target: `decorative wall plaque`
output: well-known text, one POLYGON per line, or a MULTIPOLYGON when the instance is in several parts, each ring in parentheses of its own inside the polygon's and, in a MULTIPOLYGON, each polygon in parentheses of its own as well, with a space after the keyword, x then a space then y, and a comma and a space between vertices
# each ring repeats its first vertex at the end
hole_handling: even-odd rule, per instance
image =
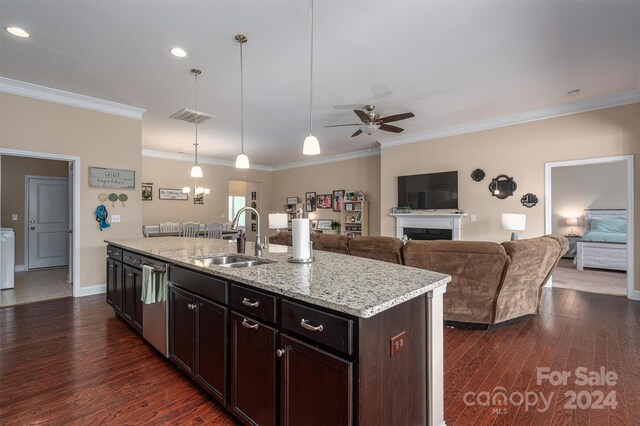
POLYGON ((489 185, 489 189, 492 195, 500 199, 505 199, 513 195, 513 194, 517 188, 517 185, 513 178, 506 175, 500 175, 495 178, 494 177, 489 185))
POLYGON ((473 181, 478 182, 482 181, 485 177, 486 176, 485 172, 481 169, 476 169, 471 173, 471 177, 473 181))
POLYGON ((135 188, 135 171, 131 170, 113 169, 107 168, 89 167, 89 186, 95 188, 108 188, 131 189, 135 188))
POLYGON ((522 205, 528 208, 531 208, 538 204, 538 200, 537 196, 531 193, 527 193, 522 197, 520 201, 521 201, 522 205))
POLYGON ((188 200, 188 194, 182 192, 182 189, 178 189, 160 188, 159 191, 159 200, 188 200))

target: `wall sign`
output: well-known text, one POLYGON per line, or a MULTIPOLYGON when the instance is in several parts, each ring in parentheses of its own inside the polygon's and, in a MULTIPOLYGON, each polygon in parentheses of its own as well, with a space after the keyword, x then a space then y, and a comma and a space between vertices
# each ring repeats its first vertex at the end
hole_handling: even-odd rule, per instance
POLYGON ((89 186, 95 188, 108 188, 131 189, 135 188, 135 171, 131 170, 114 169, 94 167, 89 167, 89 186))
POLYGON ((188 200, 188 194, 182 192, 182 189, 159 188, 159 200, 188 200))

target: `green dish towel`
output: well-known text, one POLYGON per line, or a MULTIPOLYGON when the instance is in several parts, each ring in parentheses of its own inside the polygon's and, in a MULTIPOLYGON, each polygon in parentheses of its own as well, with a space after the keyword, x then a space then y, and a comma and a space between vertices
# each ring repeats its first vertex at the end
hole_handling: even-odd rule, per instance
POLYGON ((155 278, 156 274, 153 273, 153 267, 145 265, 143 265, 142 270, 142 282, 141 301, 146 304, 156 303, 156 297, 155 278))

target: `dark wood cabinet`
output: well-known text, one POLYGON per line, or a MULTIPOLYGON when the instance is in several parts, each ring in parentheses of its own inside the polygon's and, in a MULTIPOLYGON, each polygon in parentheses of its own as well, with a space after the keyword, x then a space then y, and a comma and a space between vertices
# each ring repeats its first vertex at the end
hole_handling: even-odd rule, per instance
POLYGON ((121 262, 110 257, 107 257, 107 280, 106 299, 108 304, 111 305, 116 313, 121 314, 122 312, 122 264, 121 262))
POLYGON ((280 336, 280 347, 285 350, 282 359, 280 379, 281 407, 281 425, 351 425, 353 421, 352 396, 352 363, 337 357, 293 338, 284 335, 280 336))
POLYGON ((195 380, 220 402, 226 406, 227 396, 227 334, 228 309, 222 306, 194 295, 196 307, 196 320, 195 341, 196 347, 195 380))
POLYGON ((181 369, 197 382, 215 398, 225 406, 227 401, 227 334, 228 308, 222 306, 197 296, 185 290, 170 286, 169 313, 170 357, 181 369))
POLYGON ((169 315, 170 357, 179 367, 192 377, 195 363, 195 317, 194 298, 192 294, 172 286, 169 293, 170 297, 169 302, 169 315))
POLYGON ((266 426, 275 425, 277 408, 276 395, 276 360, 277 330, 232 311, 231 318, 231 388, 230 409, 247 424, 266 426))
POLYGON ((122 295, 123 299, 122 308, 122 316, 135 328, 139 331, 142 331, 142 314, 143 304, 141 300, 142 282, 142 270, 123 264, 123 288, 122 295))

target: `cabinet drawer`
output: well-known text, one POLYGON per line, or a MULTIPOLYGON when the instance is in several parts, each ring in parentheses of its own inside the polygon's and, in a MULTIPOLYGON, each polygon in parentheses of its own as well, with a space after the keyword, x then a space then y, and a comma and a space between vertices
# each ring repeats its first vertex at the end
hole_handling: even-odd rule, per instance
POLYGON ((134 267, 140 269, 142 268, 143 256, 135 253, 124 250, 122 253, 122 259, 124 263, 134 267))
POLYGON ((352 355, 353 325, 354 321, 286 300, 282 300, 282 327, 297 334, 308 338, 349 355, 352 355))
POLYGON ((117 260, 122 260, 122 249, 111 246, 107 246, 107 256, 117 260))
POLYGON ((227 303, 227 282, 222 280, 174 266, 170 270, 170 280, 173 284, 188 290, 201 296, 211 300, 223 303, 227 303))
POLYGON ((276 323, 276 307, 277 301, 276 297, 259 291, 253 290, 233 284, 232 283, 230 291, 230 305, 235 309, 272 323, 276 323))

